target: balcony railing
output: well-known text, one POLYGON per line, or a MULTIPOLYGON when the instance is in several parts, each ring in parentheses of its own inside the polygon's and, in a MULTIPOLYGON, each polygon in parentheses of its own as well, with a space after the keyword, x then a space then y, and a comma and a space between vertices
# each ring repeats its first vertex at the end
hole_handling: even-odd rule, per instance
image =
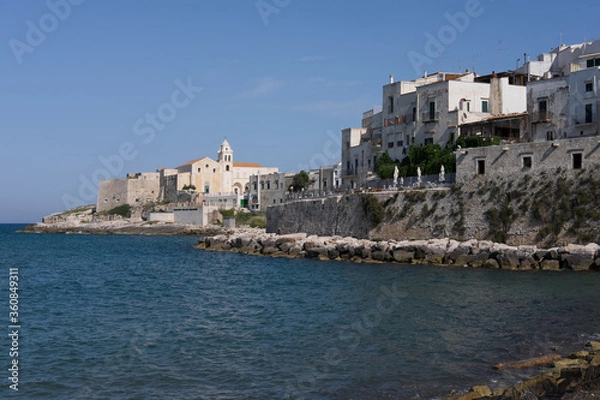
POLYGON ((544 123, 552 121, 553 116, 551 112, 545 111, 547 112, 534 112, 533 115, 532 122, 535 123, 544 123))
POLYGON ((429 112, 423 112, 422 115, 422 122, 434 122, 439 121, 439 112, 431 112, 427 111, 429 112))

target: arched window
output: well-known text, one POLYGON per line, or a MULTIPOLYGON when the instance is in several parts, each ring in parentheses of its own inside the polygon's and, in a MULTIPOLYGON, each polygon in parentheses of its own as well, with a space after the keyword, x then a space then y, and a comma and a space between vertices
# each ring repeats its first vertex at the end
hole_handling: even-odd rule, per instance
POLYGON ((209 185, 205 185, 204 189, 204 193, 210 193, 210 187, 209 185))
POLYGON ((230 171, 230 166, 228 165, 226 165, 226 171, 230 171))

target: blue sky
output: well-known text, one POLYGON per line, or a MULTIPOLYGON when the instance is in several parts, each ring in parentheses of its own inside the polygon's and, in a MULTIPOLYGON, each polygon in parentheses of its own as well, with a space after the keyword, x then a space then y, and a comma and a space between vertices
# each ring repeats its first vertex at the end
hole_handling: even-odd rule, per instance
POLYGON ((391 0, 360 1, 268 0, 138 1, 94 0, 6 1, 0 2, 0 167, 0 223, 39 221, 43 215, 62 210, 73 203, 94 203, 94 182, 108 173, 112 177, 124 177, 127 172, 153 171, 160 167, 175 167, 200 156, 214 157, 224 137, 233 145, 235 161, 256 162, 288 172, 338 161, 340 129, 360 125, 361 112, 381 104, 381 88, 392 72, 397 80, 411 80, 426 71, 463 71, 468 68, 482 74, 514 68, 525 52, 534 57, 562 43, 571 44, 600 37, 597 21, 600 3, 593 1, 544 3, 490 0, 406 2, 391 0))

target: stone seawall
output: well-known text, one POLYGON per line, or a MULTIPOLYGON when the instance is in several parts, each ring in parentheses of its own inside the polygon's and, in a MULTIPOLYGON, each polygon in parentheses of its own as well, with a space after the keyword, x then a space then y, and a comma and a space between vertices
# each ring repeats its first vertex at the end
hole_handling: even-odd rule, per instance
POLYGON ((306 231, 309 235, 332 236, 349 236, 368 239, 399 240, 437 239, 450 238, 460 241, 472 239, 486 240, 514 245, 535 245, 547 248, 573 243, 584 244, 593 242, 600 243, 600 212, 598 206, 600 195, 600 179, 592 169, 575 171, 558 168, 552 173, 544 171, 514 176, 504 176, 487 179, 484 175, 450 188, 418 188, 392 192, 358 193, 323 199, 310 199, 271 206, 267 208, 267 232, 284 234, 306 231))
POLYGON ((535 246, 511 246, 485 241, 472 240, 461 242, 449 239, 440 239, 409 241, 375 241, 336 236, 321 237, 302 234, 293 234, 281 235, 251 231, 202 238, 198 244, 199 248, 214 251, 230 251, 248 254, 278 257, 307 258, 326 260, 344 260, 356 262, 405 263, 447 265, 517 270, 531 270, 535 269, 550 270, 600 270, 600 248, 597 244, 581 245, 570 245, 546 249, 542 249, 535 246))
POLYGON ((322 199, 309 199, 267 207, 267 232, 286 234, 297 232, 307 232, 311 234, 323 236, 330 236, 334 235, 367 238, 372 228, 372 224, 365 213, 356 211, 361 210, 362 204, 361 196, 339 196, 322 199))

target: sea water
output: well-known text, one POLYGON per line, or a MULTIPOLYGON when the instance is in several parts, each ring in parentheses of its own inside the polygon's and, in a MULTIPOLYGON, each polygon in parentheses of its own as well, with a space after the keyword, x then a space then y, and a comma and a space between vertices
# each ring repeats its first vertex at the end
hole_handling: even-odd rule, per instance
POLYGON ((169 237, 149 236, 27 234, 14 232, 23 226, 0 224, 0 326, 4 325, 5 339, 0 341, 3 369, 1 398, 11 398, 11 364, 18 361, 18 397, 26 399, 271 399, 296 398, 319 399, 434 399, 484 383, 495 389, 538 373, 539 369, 494 371, 492 365, 558 352, 564 354, 582 348, 587 340, 600 339, 600 273, 587 272, 511 271, 389 264, 363 264, 249 256, 237 254, 207 252, 193 248, 198 239, 190 236, 169 237), (18 356, 10 355, 13 344, 9 316, 11 271, 18 273, 18 356))

